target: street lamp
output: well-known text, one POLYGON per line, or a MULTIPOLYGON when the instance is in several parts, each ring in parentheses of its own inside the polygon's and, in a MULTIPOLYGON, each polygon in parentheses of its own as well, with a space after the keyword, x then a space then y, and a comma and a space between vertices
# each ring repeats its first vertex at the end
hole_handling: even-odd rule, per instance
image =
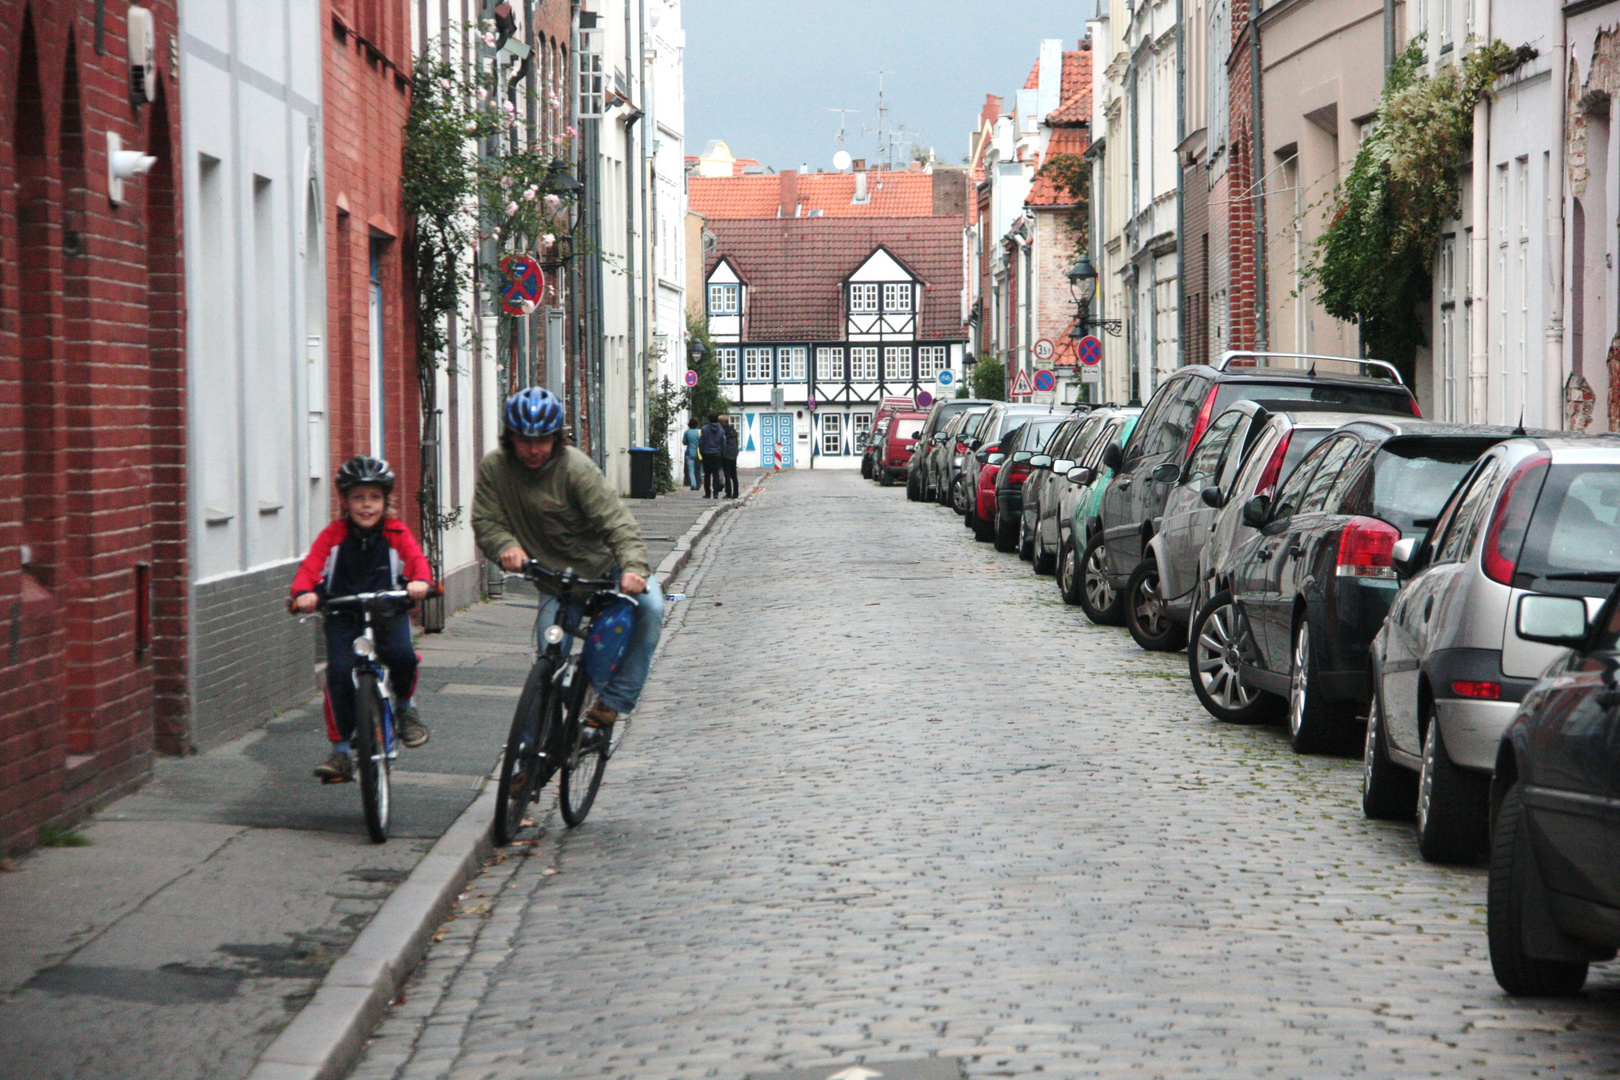
POLYGON ((1118 338, 1122 333, 1122 321, 1117 319, 1091 319, 1090 306, 1096 294, 1098 276, 1087 253, 1082 252, 1074 264, 1066 273, 1072 296, 1077 306, 1075 325, 1070 334, 1071 338, 1078 340, 1087 336, 1090 329, 1094 327, 1118 338))
POLYGON ((693 336, 689 341, 687 352, 690 367, 694 369, 702 362, 706 351, 701 339, 693 336))

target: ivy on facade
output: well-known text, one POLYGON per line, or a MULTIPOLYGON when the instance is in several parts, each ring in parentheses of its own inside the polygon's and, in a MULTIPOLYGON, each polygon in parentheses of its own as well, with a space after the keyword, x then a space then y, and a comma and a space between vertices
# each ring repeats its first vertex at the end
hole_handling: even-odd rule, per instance
POLYGON ((688 339, 701 343, 701 358, 694 362, 688 355, 688 369, 696 371, 698 376, 696 385, 684 390, 681 403, 691 415, 706 421, 710 415, 729 412, 730 402, 721 392, 719 360, 705 317, 698 315, 689 315, 687 321, 688 339))
POLYGON ((1037 172, 1037 178, 1049 178, 1056 189, 1070 200, 1069 209, 1063 220, 1075 243, 1076 251, 1084 250, 1088 242, 1089 227, 1090 165, 1081 154, 1061 153, 1050 157, 1037 172))
POLYGON ((1363 141, 1345 179, 1334 192, 1332 221, 1316 241, 1305 276, 1317 286, 1320 302, 1331 316, 1358 324, 1365 354, 1394 362, 1410 380, 1417 348, 1426 343, 1420 306, 1432 292, 1431 269, 1444 221, 1459 216, 1459 164, 1471 149, 1473 108, 1497 79, 1536 55, 1528 46, 1514 50, 1498 40, 1473 48, 1461 61, 1424 74, 1424 37, 1415 37, 1390 68, 1380 98, 1374 128, 1363 141))

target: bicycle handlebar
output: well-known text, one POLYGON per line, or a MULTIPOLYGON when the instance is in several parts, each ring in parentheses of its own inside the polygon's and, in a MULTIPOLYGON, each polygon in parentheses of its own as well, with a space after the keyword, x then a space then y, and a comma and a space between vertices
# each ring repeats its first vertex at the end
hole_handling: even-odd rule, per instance
POLYGON ((618 591, 620 583, 617 578, 591 579, 577 576, 571 568, 561 572, 553 571, 530 559, 524 563, 521 571, 505 576, 520 576, 526 579, 545 581, 566 590, 618 591))
MULTIPOLYGON (((348 596, 332 597, 317 594, 317 602, 316 611, 327 610, 345 611, 360 610, 369 603, 379 601, 392 601, 402 603, 407 609, 413 601, 407 590, 399 589, 356 594, 348 596)), ((424 599, 444 596, 442 587, 434 585, 429 590, 424 599)), ((294 599, 288 599, 286 606, 289 613, 297 614, 294 599)))

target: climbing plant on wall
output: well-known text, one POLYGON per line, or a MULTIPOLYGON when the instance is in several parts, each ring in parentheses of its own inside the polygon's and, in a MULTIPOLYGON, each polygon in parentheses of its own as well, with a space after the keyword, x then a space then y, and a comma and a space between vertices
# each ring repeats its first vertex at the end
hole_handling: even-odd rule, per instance
POLYGON ((1416 349, 1426 343, 1419 304, 1430 295, 1432 263, 1444 221, 1459 215, 1459 164, 1470 150, 1473 107, 1498 78, 1536 55, 1529 47, 1511 48, 1498 40, 1473 48, 1461 61, 1424 74, 1424 38, 1420 35, 1409 44, 1388 71, 1373 130, 1363 141, 1346 176, 1334 193, 1332 220, 1315 244, 1306 272, 1328 314, 1358 324, 1366 354, 1396 363, 1410 382, 1416 349))

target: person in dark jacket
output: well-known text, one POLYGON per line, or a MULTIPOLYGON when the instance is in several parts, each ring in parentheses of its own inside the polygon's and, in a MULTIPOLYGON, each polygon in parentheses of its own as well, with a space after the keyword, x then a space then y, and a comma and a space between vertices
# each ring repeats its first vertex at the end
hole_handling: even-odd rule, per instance
POLYGON ((740 434, 727 417, 722 417, 720 422, 725 431, 725 448, 723 458, 726 498, 738 498, 739 486, 737 468, 737 461, 740 451, 740 434))
POLYGON ((719 413, 713 413, 701 430, 700 448, 704 470, 704 498, 722 498, 724 486, 724 468, 723 461, 726 445, 725 431, 719 422, 719 413))

